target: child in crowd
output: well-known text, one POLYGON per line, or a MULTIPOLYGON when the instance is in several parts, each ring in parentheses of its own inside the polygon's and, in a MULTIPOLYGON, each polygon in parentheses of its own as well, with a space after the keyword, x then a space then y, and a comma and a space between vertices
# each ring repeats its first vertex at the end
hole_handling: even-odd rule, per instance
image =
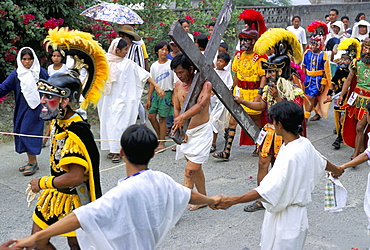
MULTIPOLYGON (((216 152, 216 143, 218 132, 224 130, 228 128, 228 119, 229 121, 228 113, 226 109, 219 99, 212 93, 211 99, 211 103, 210 108, 213 101, 214 103, 210 116, 210 121, 212 126, 213 132, 213 139, 211 148, 210 153, 216 152)), ((220 77, 228 88, 231 89, 233 82, 232 77, 230 72, 224 69, 229 65, 231 58, 229 54, 225 52, 222 52, 217 55, 216 69, 215 70, 220 77)))
POLYGON ((200 34, 196 36, 194 40, 195 45, 198 47, 202 54, 204 54, 206 48, 209 40, 208 39, 206 35, 204 34, 200 34))
MULTIPOLYGON (((65 55, 64 51, 57 49, 50 52, 50 59, 52 63, 48 67, 48 72, 49 76, 51 76, 57 73, 64 73, 68 71, 67 65, 62 62, 65 60, 65 55)), ((49 122, 46 122, 47 126, 46 127, 45 136, 50 136, 50 131, 49 122)), ((42 143, 42 147, 45 147, 48 140, 48 138, 43 138, 42 143)))
MULTIPOLYGON (((227 43, 225 42, 221 42, 218 49, 218 54, 220 54, 222 52, 228 53, 228 49, 229 47, 227 43)), ((231 63, 228 63, 225 67, 224 69, 229 72, 231 73, 231 63)), ((216 66, 216 65, 217 59, 218 61, 217 55, 216 55, 213 62, 214 66, 216 66)))
POLYGON ((166 133, 167 126, 166 125, 166 117, 173 115, 172 96, 175 81, 174 78, 174 74, 170 67, 171 60, 167 58, 170 50, 170 46, 168 42, 162 40, 158 42, 155 46, 155 52, 158 57, 158 61, 154 62, 150 68, 151 77, 160 87, 165 93, 165 97, 159 97, 157 93, 154 89, 154 86, 150 85, 148 96, 148 100, 145 107, 149 110, 148 120, 149 119, 160 141, 156 151, 162 152, 165 147, 165 143, 164 141, 166 133), (157 115, 158 114, 159 118, 157 121, 157 115))
POLYGON ((48 72, 49 76, 51 76, 56 73, 64 73, 68 71, 67 67, 63 62, 65 59, 65 55, 64 51, 57 49, 55 50, 53 50, 50 54, 50 59, 52 63, 52 64, 48 66, 48 72))
POLYGON ((186 18, 182 18, 178 20, 178 21, 181 25, 183 28, 187 33, 191 40, 194 41, 194 37, 190 32, 189 34, 190 29, 190 25, 189 20, 185 19, 186 18))

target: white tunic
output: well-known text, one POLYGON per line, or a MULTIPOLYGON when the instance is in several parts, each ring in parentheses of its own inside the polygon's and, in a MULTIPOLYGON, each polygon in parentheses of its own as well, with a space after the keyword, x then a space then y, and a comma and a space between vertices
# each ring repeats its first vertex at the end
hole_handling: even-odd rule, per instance
POLYGON ((168 60, 165 64, 161 64, 157 61, 152 64, 150 68, 150 71, 151 77, 160 87, 163 91, 173 91, 175 82, 174 77, 174 73, 171 69, 170 65, 172 60, 168 60))
POLYGON ((99 101, 98 107, 100 122, 100 135, 103 140, 107 139, 112 141, 101 141, 101 150, 110 150, 111 153, 120 153, 120 139, 122 134, 128 126, 136 123, 138 112, 139 104, 141 100, 144 85, 150 76, 146 70, 140 67, 134 62, 126 58, 123 59, 123 60, 117 63, 117 81, 112 84, 111 92, 107 95, 103 95, 99 101))
POLYGON ((272 249, 276 250, 281 249, 288 250, 286 249, 296 250, 303 249, 308 229, 308 222, 306 205, 311 202, 311 193, 321 177, 324 175, 327 161, 313 146, 309 140, 303 137, 302 137, 282 146, 273 167, 255 190, 261 195, 264 200, 263 204, 266 210, 262 227, 261 244, 261 249, 272 249))
POLYGON ((62 67, 60 69, 56 70, 52 67, 55 65, 52 64, 48 66, 48 72, 49 76, 51 76, 57 73, 64 73, 68 72, 68 69, 66 65, 64 64, 62 64, 62 67))
MULTIPOLYGON (((211 122, 213 132, 216 133, 223 130, 228 127, 229 115, 229 114, 225 107, 217 97, 216 95, 215 95, 211 97, 211 103, 213 98, 215 98, 215 104, 211 111, 210 116, 210 124, 211 122)), ((229 89, 231 89, 233 82, 232 77, 229 71, 223 70, 217 70, 215 69, 216 72, 220 77, 228 88, 229 89)))
POLYGON ((77 238, 81 249, 101 249, 108 250, 113 249, 148 250, 157 248, 164 240, 169 230, 173 227, 187 207, 191 194, 191 190, 175 182, 172 178, 165 174, 157 171, 147 170, 135 176, 125 179, 120 180, 117 186, 97 200, 79 208, 74 211, 81 226, 77 231, 77 238))

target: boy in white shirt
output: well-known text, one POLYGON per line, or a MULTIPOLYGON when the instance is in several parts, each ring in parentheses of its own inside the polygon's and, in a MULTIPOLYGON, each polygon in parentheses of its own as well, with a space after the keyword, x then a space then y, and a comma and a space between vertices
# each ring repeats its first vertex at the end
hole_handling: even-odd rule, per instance
POLYGON ((149 110, 148 120, 149 119, 160 141, 158 147, 156 151, 162 152, 165 147, 165 143, 164 141, 167 127, 166 124, 166 118, 171 115, 173 115, 172 97, 172 93, 174 86, 175 81, 174 74, 170 67, 171 59, 170 61, 167 57, 170 51, 170 47, 168 42, 162 40, 158 42, 155 46, 155 52, 158 57, 158 61, 154 62, 150 68, 151 77, 165 92, 165 98, 160 98, 152 86, 150 86, 148 94, 148 100, 145 107, 149 110), (157 113, 159 117, 157 121, 157 119, 157 113))

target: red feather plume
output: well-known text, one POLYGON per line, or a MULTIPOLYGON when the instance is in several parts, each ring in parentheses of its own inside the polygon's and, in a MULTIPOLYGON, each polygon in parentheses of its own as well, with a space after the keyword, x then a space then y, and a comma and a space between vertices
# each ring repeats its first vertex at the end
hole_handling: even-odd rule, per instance
POLYGON ((315 33, 317 28, 320 27, 322 27, 324 31, 324 33, 325 37, 328 33, 328 29, 327 24, 321 21, 315 20, 317 21, 312 22, 311 24, 307 25, 307 31, 310 32, 315 33))
POLYGON ((259 11, 258 11, 251 9, 245 9, 241 14, 240 12, 239 19, 245 20, 244 21, 246 25, 247 23, 249 27, 258 31, 260 37, 267 29, 267 28, 265 24, 264 18, 259 11))

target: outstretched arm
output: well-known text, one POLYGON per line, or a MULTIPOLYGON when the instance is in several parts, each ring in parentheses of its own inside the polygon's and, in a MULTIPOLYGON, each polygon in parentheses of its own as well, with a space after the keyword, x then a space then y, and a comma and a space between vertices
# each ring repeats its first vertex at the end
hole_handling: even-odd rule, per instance
POLYGON ((191 197, 189 203, 190 204, 197 205, 201 205, 205 204, 210 206, 212 208, 216 206, 221 200, 221 195, 218 195, 210 197, 204 195, 197 192, 193 190, 191 190, 191 197))
POLYGON ((154 88, 156 91, 159 97, 162 98, 165 96, 165 93, 155 81, 150 77, 146 80, 153 86, 154 86, 154 88))
POLYGON ((50 226, 28 237, 23 238, 15 241, 17 241, 17 243, 12 247, 18 249, 28 248, 32 248, 36 247, 36 242, 40 240, 49 238, 58 235, 73 231, 79 228, 80 224, 74 212, 72 212, 62 219, 58 221, 50 226))
POLYGON ((326 169, 326 170, 332 172, 333 176, 337 178, 337 177, 341 176, 344 171, 345 170, 335 165, 328 161, 327 160, 326 169))
POLYGON ((369 160, 369 159, 368 155, 364 152, 365 153, 362 153, 353 159, 351 161, 344 164, 339 167, 343 169, 343 170, 347 168, 356 166, 363 163, 364 162, 368 160, 369 160))
POLYGON ((252 190, 242 195, 238 196, 228 197, 230 196, 222 196, 221 202, 217 204, 214 208, 215 209, 226 209, 232 206, 240 203, 244 203, 256 200, 262 198, 259 193, 255 190, 252 190))

